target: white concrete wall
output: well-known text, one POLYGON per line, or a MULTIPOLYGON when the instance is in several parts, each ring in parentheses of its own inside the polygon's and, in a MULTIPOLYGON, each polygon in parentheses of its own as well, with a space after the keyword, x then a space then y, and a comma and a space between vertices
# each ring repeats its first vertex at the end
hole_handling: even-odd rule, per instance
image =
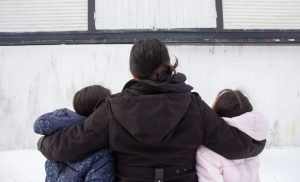
MULTIPOLYGON (((0 47, 0 150, 27 148, 34 148, 38 135, 33 133, 32 126, 35 119, 41 114, 59 108, 66 107, 71 108, 73 95, 76 90, 91 84, 101 84, 111 89, 113 93, 119 92, 130 77, 128 69, 128 61, 131 45, 61 45, 49 46, 20 46, 0 47)), ((300 145, 299 141, 300 106, 300 47, 294 46, 213 46, 191 45, 169 45, 170 54, 178 57, 180 65, 178 70, 186 73, 188 78, 187 82, 194 86, 196 91, 209 103, 213 101, 218 91, 224 88, 241 88, 247 92, 255 109, 264 113, 271 121, 271 131, 268 142, 274 145, 300 145)))

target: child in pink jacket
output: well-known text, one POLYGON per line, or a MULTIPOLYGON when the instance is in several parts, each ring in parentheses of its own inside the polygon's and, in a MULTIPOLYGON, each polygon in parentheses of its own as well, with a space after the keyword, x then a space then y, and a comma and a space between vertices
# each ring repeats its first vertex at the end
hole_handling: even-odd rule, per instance
MULTIPOLYGON (((214 152, 204 146, 198 148, 196 156, 196 168, 199 182, 259 182, 259 176, 258 172, 259 166, 259 160, 258 156, 255 157, 237 160, 229 160, 214 152)), ((243 95, 241 91, 235 90, 226 89, 219 92, 212 109, 219 115, 230 125, 238 129, 251 137, 255 140, 260 141, 266 139, 268 131, 268 122, 266 118, 260 114, 252 111, 253 110, 252 106, 247 97, 243 95), (247 117, 247 112, 255 113, 257 119, 253 120, 249 120, 249 117, 247 117), (239 117, 233 120, 232 117, 239 117)))

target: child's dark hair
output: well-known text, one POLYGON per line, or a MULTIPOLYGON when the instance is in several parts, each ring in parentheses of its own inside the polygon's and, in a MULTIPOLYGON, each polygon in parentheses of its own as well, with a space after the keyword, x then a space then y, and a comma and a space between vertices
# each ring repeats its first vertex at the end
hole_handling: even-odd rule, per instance
POLYGON ((93 111, 99 99, 104 98, 102 97, 107 97, 112 94, 111 93, 110 90, 107 89, 99 85, 94 85, 86 87, 76 92, 73 99, 73 104, 74 110, 79 114, 88 117, 93 111))
POLYGON ((239 90, 223 89, 225 90, 223 90, 219 92, 217 97, 212 108, 220 117, 234 117, 238 116, 247 112, 252 112, 253 108, 247 97, 239 90))

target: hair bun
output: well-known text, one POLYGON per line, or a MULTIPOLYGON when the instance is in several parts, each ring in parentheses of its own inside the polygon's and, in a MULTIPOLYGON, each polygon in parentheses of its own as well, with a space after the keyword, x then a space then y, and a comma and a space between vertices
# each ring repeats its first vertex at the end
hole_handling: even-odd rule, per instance
POLYGON ((161 82, 164 82, 171 76, 172 72, 172 68, 171 66, 166 64, 163 64, 159 66, 153 73, 150 78, 150 80, 161 82))
POLYGON ((176 58, 176 61, 174 65, 173 66, 169 64, 161 64, 153 73, 150 78, 150 80, 161 82, 166 82, 168 78, 172 75, 173 72, 176 73, 176 68, 178 65, 178 61, 176 58))

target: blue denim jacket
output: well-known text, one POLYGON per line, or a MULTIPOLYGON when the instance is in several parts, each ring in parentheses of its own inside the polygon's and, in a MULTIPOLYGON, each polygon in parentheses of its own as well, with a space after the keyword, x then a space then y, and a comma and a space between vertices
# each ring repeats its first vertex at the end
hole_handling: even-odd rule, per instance
MULTIPOLYGON (((114 181, 115 173, 114 163, 111 151, 108 149, 103 149, 82 160, 74 162, 60 162, 47 160, 45 164, 46 176, 46 182, 86 182, 90 181, 103 182, 110 182, 114 181)), ((80 122, 84 121, 85 117, 78 114, 70 110, 66 109, 59 109, 52 112, 45 114, 41 116, 35 121, 34 126, 34 132, 40 134, 45 135, 49 135, 61 129, 69 127, 80 122)))

